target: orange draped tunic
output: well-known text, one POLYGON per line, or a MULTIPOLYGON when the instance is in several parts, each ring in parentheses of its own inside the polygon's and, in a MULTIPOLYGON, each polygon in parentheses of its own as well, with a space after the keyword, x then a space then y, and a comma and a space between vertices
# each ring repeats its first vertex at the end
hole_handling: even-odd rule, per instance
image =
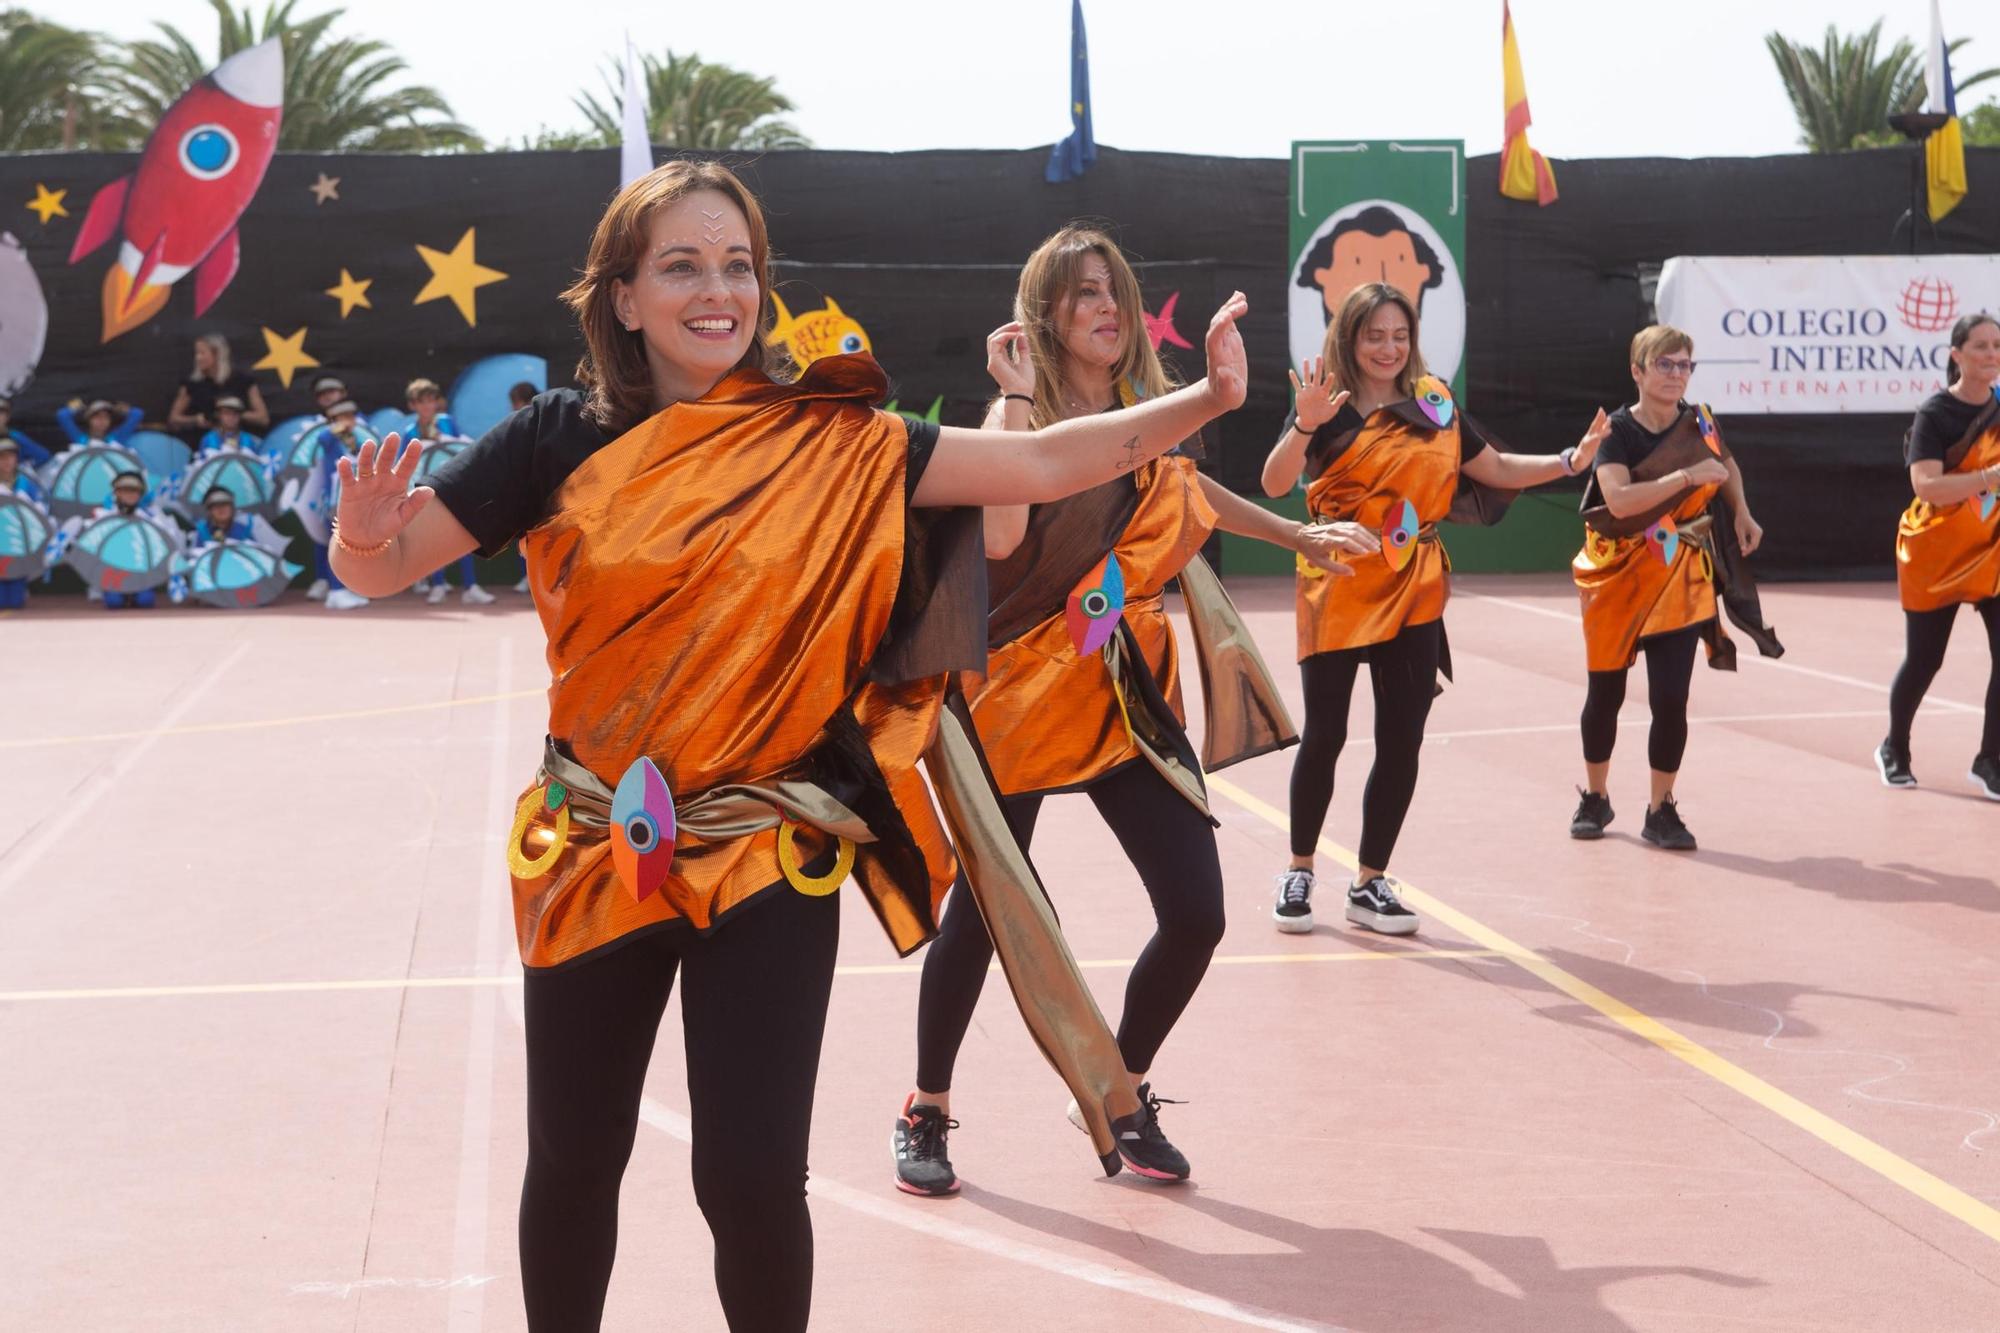
MULTIPOLYGON (((1586 527, 1584 545, 1572 562, 1572 578, 1578 589, 1589 671, 1623 670, 1634 664, 1641 639, 1713 621, 1718 613, 1711 556, 1689 539, 1678 542, 1671 564, 1662 560, 1644 534, 1611 538, 1586 527)), ((1719 487, 1707 484, 1687 491, 1668 514, 1677 525, 1705 514, 1719 487)))
MULTIPOLYGON (((1898 588, 1902 608, 1912 611, 1932 611, 1963 602, 1976 602, 2000 596, 2000 503, 1983 518, 1978 496, 1946 506, 1938 507, 1914 498, 1900 519, 1896 545, 1898 588)), ((2000 464, 2000 421, 1994 421, 1976 436, 1947 475, 1970 473, 2000 464)))
MULTIPOLYGON (((935 908, 957 871, 950 845, 914 764, 936 727, 945 676, 892 687, 869 682, 868 668, 889 627, 905 554, 907 429, 901 418, 870 408, 884 384, 874 363, 841 357, 815 366, 797 385, 777 385, 756 372, 735 372, 702 399, 673 405, 591 455, 558 489, 553 514, 522 539, 537 610, 548 638, 550 736, 609 787, 642 755, 652 758, 678 801, 724 784, 766 781, 795 770, 851 712, 928 875, 928 899, 895 882, 875 861, 880 844, 862 843, 854 872, 900 953, 932 934, 935 908)), ((563 852, 541 876, 512 879, 522 961, 543 968, 581 957, 633 931, 678 918, 706 931, 760 892, 791 892, 780 869, 776 829, 705 843, 682 831, 662 890, 639 902, 614 873, 607 830, 569 826, 563 852)), ((538 812, 522 846, 530 852, 557 842, 551 813, 538 812)), ((825 850, 831 839, 812 830, 800 835, 802 858, 825 850)))
POLYGON ((1355 570, 1353 577, 1326 576, 1315 570, 1298 572, 1296 592, 1298 658, 1385 642, 1407 627, 1441 620, 1449 594, 1449 559, 1432 526, 1448 517, 1458 485, 1461 453, 1461 418, 1455 411, 1442 428, 1418 416, 1411 402, 1378 409, 1370 415, 1341 452, 1309 482, 1307 507, 1314 521, 1351 520, 1379 533, 1407 499, 1427 535, 1416 543, 1410 562, 1399 570, 1383 555, 1343 557, 1355 570))
MULTIPOLYGON (((987 676, 968 694, 973 718, 999 789, 1007 796, 1079 788, 1142 756, 1124 719, 1108 666, 1100 652, 1081 657, 1071 640, 1061 609, 1023 634, 989 653, 987 676)), ((1112 549, 1123 570, 1127 589, 1123 621, 1132 631, 1145 662, 1178 720, 1185 724, 1175 637, 1164 608, 1163 588, 1199 551, 1218 520, 1200 488, 1195 461, 1171 454, 1146 465, 1134 480, 1120 479, 1107 485, 1139 487, 1139 505, 1112 549)))

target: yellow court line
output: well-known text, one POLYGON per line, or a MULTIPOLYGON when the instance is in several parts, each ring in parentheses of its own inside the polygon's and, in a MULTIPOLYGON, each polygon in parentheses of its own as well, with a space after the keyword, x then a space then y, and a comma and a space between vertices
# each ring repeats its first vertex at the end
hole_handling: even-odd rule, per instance
POLYGON ((402 714, 491 703, 544 695, 544 689, 529 689, 390 706, 240 721, 204 723, 164 728, 64 736, 23 738, 0 741, 0 750, 144 739, 152 737, 254 730, 402 714))
MULTIPOLYGON (((1621 1026, 1833 1147, 1853 1160, 1992 1239, 2000 1241, 2000 1210, 1962 1191, 1662 1023, 1592 985, 1437 898, 1398 879, 1398 889, 1403 899, 1469 938, 1504 956, 1557 990, 1585 1004, 1621 1026)), ((1290 828, 1286 816, 1274 807, 1225 780, 1209 775, 1208 786, 1245 810, 1282 830, 1290 828)), ((1322 836, 1318 849, 1352 870, 1358 863, 1354 853, 1322 836)))
MULTIPOLYGON (((399 978, 164 986, 0 991, 0 1002, 148 998, 357 991, 470 988, 521 984, 521 973, 451 977, 399 978)), ((1335 962, 1422 960, 1504 956, 1497 950, 1410 949, 1395 951, 1371 951, 1217 956, 1211 960, 1214 965, 1280 964, 1335 962)), ((836 976, 911 974, 921 972, 921 962, 836 967, 836 976)), ((1130 959, 1083 960, 1077 965, 1090 969, 1126 968, 1137 960, 1130 959)), ((999 970, 996 962, 988 970, 999 970)))

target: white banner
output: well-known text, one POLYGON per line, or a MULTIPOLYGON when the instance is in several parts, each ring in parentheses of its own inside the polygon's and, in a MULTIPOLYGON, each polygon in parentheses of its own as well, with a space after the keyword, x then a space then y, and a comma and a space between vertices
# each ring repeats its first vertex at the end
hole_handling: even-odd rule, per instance
POLYGON ((1663 267, 1656 303, 1660 321, 1691 334, 1698 366, 1687 393, 1691 401, 1705 402, 1721 413, 1910 413, 1945 382, 1951 325, 1964 313, 2000 310, 2000 255, 1926 255, 1805 258, 1675 257, 1663 267))

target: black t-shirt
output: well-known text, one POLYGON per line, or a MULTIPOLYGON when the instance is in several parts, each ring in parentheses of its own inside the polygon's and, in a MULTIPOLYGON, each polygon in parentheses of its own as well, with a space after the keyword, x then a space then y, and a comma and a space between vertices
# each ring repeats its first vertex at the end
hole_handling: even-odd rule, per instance
MULTIPOLYGON (((547 517, 552 497, 571 473, 593 454, 616 438, 584 416, 585 396, 573 388, 547 391, 497 424, 479 440, 442 464, 429 480, 439 500, 477 541, 482 554, 491 557, 547 517)), ((938 440, 939 426, 907 416, 910 453, 906 469, 906 497, 913 494, 938 440)))
MULTIPOLYGON (((1343 405, 1335 416, 1315 430, 1310 438, 1307 453, 1308 459, 1320 457, 1342 436, 1359 429, 1367 423, 1351 402, 1343 405)), ((1459 439, 1459 461, 1461 465, 1475 458, 1489 446, 1490 442, 1480 429, 1468 421, 1461 411, 1458 415, 1459 439)))
POLYGON ((1905 464, 1912 465, 1923 460, 1944 461, 1949 450, 1964 438, 1967 429, 1985 405, 1964 402, 1948 390, 1942 390, 1930 396, 1917 410, 1905 440, 1905 464))
POLYGON ((225 396, 233 396, 239 399, 247 411, 250 404, 250 391, 254 384, 254 378, 242 370, 234 370, 226 380, 218 382, 205 376, 194 376, 183 380, 180 387, 187 393, 187 414, 204 416, 213 424, 216 399, 225 396))
POLYGON ((1631 413, 1629 406, 1621 406, 1608 416, 1609 432, 1600 445, 1593 465, 1600 467, 1607 463, 1622 465, 1629 470, 1635 468, 1652 453, 1681 420, 1679 416, 1663 430, 1655 432, 1642 425, 1631 413))

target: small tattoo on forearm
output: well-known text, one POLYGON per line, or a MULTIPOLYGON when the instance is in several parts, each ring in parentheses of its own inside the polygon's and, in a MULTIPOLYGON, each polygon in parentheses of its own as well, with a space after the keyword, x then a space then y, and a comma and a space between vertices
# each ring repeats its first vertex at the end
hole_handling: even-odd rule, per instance
POLYGON ((1122 445, 1123 455, 1122 459, 1116 464, 1117 470, 1122 471, 1132 470, 1138 466, 1142 460, 1140 454, 1140 440, 1138 436, 1132 436, 1122 445))

